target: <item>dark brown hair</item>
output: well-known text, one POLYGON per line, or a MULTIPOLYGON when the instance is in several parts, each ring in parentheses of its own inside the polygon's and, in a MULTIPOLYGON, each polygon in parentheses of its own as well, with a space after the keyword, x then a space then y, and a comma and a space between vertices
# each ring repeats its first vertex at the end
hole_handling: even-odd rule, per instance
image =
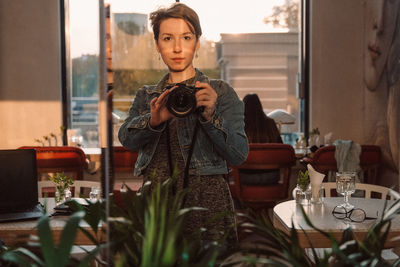
POLYGON ((196 36, 197 40, 202 34, 199 18, 196 12, 192 9, 186 5, 181 3, 173 3, 170 7, 166 8, 161 8, 155 11, 150 14, 150 19, 153 30, 154 35, 154 39, 157 41, 158 40, 161 22, 167 19, 172 18, 178 18, 182 19, 186 21, 191 31, 196 36))
POLYGON ((264 113, 262 105, 259 98, 257 94, 247 94, 243 99, 245 106, 244 116, 245 124, 245 131, 249 141, 249 143, 283 143, 278 129, 276 125, 274 119, 270 118, 264 113))

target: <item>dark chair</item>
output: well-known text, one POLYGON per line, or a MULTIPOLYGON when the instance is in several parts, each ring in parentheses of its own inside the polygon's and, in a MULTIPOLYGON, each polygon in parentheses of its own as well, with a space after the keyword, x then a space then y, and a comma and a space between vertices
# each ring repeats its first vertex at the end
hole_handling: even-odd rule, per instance
POLYGON ((292 146, 286 144, 268 143, 253 143, 248 145, 250 150, 245 162, 239 166, 230 166, 233 179, 229 184, 232 194, 232 196, 245 205, 253 209, 263 209, 273 207, 277 202, 288 198, 288 194, 289 180, 291 172, 291 167, 295 165, 296 159, 294 150, 292 146), (240 182, 240 169, 268 170, 275 169, 280 169, 281 177, 277 184, 264 185, 245 185, 240 182))
MULTIPOLYGON (((363 183, 376 184, 378 172, 381 165, 381 150, 379 146, 373 145, 361 145, 360 163, 360 167, 363 172, 364 179, 363 183)), ((328 176, 332 176, 338 170, 337 165, 335 158, 335 148, 337 147, 333 146, 325 146, 318 149, 315 153, 312 158, 303 158, 303 164, 310 164, 319 172, 323 173, 328 176)))
POLYGON ((120 146, 116 146, 113 148, 114 152, 113 156, 114 164, 114 171, 115 173, 124 172, 129 172, 133 173, 135 164, 138 156, 138 153, 127 149, 124 147, 120 146))
POLYGON ((45 147, 37 146, 23 146, 18 149, 36 149, 37 166, 39 177, 43 174, 61 172, 68 173, 72 173, 74 180, 83 180, 84 170, 88 170, 88 160, 85 155, 82 149, 78 147, 66 146, 49 146, 45 147))
MULTIPOLYGON (((136 161, 138 156, 138 152, 132 151, 121 146, 116 146, 113 148, 114 152, 113 156, 114 166, 113 164, 115 174, 119 173, 123 176, 128 172, 131 178, 132 173, 133 174, 136 161)), ((114 184, 114 192, 119 191, 124 183, 132 189, 132 190, 137 191, 141 187, 142 183, 142 179, 135 179, 127 178, 129 179, 124 178, 123 180, 115 181, 114 184)))

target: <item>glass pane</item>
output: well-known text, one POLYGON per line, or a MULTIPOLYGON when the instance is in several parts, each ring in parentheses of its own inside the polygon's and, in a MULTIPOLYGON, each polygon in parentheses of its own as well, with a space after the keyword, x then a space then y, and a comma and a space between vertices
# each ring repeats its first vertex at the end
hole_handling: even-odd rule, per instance
POLYGON ((71 145, 78 145, 86 148, 95 147, 99 147, 98 134, 98 103, 99 99, 98 88, 99 37, 98 0, 88 0, 84 1, 74 0, 69 0, 69 7, 70 59, 69 65, 70 81, 70 86, 68 94, 70 107, 69 112, 68 123, 69 127, 68 132, 68 143, 71 145))
MULTIPOLYGON (((260 98, 266 114, 278 110, 283 110, 288 120, 281 120, 279 115, 274 119, 278 122, 285 141, 294 144, 295 140, 291 133, 299 131, 299 102, 296 95, 297 81, 299 43, 298 8, 299 4, 298 0, 250 1, 243 2, 227 1, 201 1, 187 0, 182 2, 194 9, 199 15, 203 33, 198 57, 193 64, 212 78, 223 79, 231 84, 241 99, 248 93, 256 93, 260 98), (221 12, 229 6, 229 12, 221 12)), ((114 74, 114 113, 115 117, 114 144, 120 145, 117 136, 118 128, 125 118, 137 90, 145 84, 156 84, 167 71, 166 67, 156 52, 153 36, 147 15, 161 6, 167 6, 175 1, 143 1, 131 2, 110 0, 111 9, 112 55, 112 67, 114 74)))

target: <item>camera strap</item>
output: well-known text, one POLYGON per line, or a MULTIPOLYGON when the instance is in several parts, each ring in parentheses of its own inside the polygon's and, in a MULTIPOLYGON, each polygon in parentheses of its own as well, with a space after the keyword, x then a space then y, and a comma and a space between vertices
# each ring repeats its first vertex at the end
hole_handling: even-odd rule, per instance
MULTIPOLYGON (((200 124, 199 120, 196 120, 196 122, 188 154, 187 160, 185 166, 183 182, 183 189, 187 188, 188 184, 189 174, 189 167, 194 148, 195 143, 199 126, 200 124)), ((172 176, 173 171, 172 160, 170 144, 170 141, 169 124, 167 120, 166 130, 167 132, 167 137, 168 157, 168 165, 169 163, 170 176, 172 176)), ((182 203, 182 207, 184 207, 186 200, 186 195, 185 195, 182 203)), ((173 189, 173 194, 177 193, 175 188, 173 188, 173 189)))
MULTIPOLYGON (((185 167, 183 185, 183 189, 187 188, 188 187, 189 173, 189 167, 191 159, 193 152, 197 134, 200 123, 198 119, 195 125, 194 130, 194 131, 188 154, 188 155, 185 167)), ((188 194, 185 194, 182 203, 182 208, 186 207, 185 206, 187 195, 188 194)))
POLYGON ((194 148, 196 138, 199 126, 199 121, 198 119, 195 125, 194 131, 188 154, 187 162, 186 163, 184 175, 184 179, 183 188, 186 188, 188 184, 189 171, 189 167, 190 163, 194 148))
POLYGON ((166 124, 166 134, 167 144, 168 160, 169 170, 169 174, 172 178, 173 171, 172 162, 171 150, 170 143, 170 138, 169 125, 169 121, 167 121, 166 124))

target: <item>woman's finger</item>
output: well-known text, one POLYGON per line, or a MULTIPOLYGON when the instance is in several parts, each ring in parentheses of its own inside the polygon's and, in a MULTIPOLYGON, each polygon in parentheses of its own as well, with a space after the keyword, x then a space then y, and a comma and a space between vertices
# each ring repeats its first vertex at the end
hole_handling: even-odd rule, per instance
POLYGON ((160 103, 164 103, 167 95, 168 95, 171 89, 166 89, 168 90, 164 90, 166 91, 162 93, 158 98, 158 102, 160 103))
POLYGON ((199 88, 208 89, 214 90, 213 89, 208 83, 202 83, 198 81, 197 81, 195 85, 195 87, 201 89, 199 88))
POLYGON ((158 98, 159 97, 156 97, 152 99, 150 103, 151 108, 152 107, 155 107, 156 102, 158 98))

